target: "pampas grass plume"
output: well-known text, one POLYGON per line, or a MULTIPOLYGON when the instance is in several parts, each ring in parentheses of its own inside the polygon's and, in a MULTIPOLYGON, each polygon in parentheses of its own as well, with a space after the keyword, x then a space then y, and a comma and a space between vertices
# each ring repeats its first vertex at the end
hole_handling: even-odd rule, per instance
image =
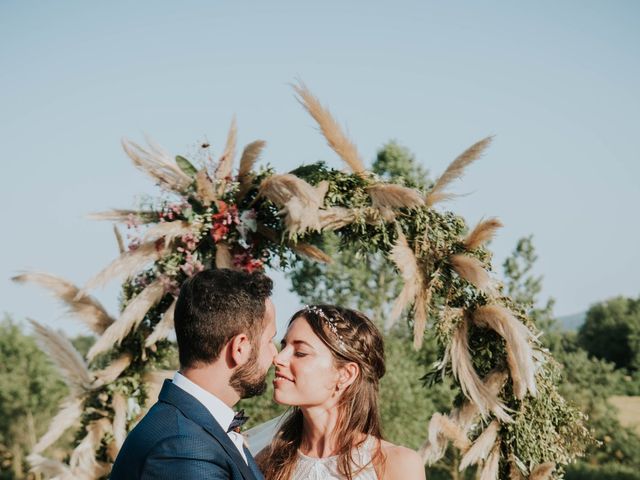
POLYGON ((31 272, 18 275, 12 278, 13 281, 20 283, 32 282, 44 287, 65 303, 69 312, 79 318, 96 334, 101 335, 114 321, 101 304, 94 298, 86 294, 82 293, 80 289, 67 280, 45 273, 31 272))
POLYGON ((474 250, 481 246, 493 238, 497 230, 503 226, 499 220, 495 218, 491 218, 487 220, 479 222, 464 240, 464 245, 467 250, 470 251, 474 250))
POLYGON ((351 142, 328 110, 322 106, 320 102, 301 81, 298 85, 293 85, 293 88, 297 94, 297 99, 301 104, 316 121, 328 144, 351 169, 356 174, 362 175, 366 170, 355 145, 351 142))

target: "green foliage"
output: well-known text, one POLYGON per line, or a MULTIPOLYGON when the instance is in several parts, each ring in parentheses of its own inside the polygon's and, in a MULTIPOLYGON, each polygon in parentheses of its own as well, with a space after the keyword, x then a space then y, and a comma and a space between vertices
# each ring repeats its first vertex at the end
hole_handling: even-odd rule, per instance
POLYGON ((385 356, 387 371, 380 384, 380 407, 384 434, 389 441, 416 449, 420 447, 426 438, 426 428, 432 415, 437 412, 448 411, 456 394, 449 381, 432 385, 426 390, 421 380, 427 365, 437 359, 437 348, 433 340, 427 341, 419 352, 412 349, 410 337, 395 331, 385 337, 385 356))
POLYGON ((18 325, 6 316, 0 323, 0 413, 0 443, 9 454, 9 461, 2 464, 3 474, 11 475, 15 478, 23 478, 28 468, 24 458, 39 436, 46 431, 49 419, 53 416, 59 407, 60 400, 66 395, 67 389, 46 356, 38 347, 33 338, 25 334, 18 325))
POLYGON ((596 466, 583 463, 578 463, 567 468, 565 476, 565 480, 640 480, 640 471, 626 466, 613 463, 602 466, 596 466))
POLYGON ((176 163, 181 170, 186 174, 194 178, 197 173, 197 170, 189 160, 182 156, 179 155, 175 157, 176 163))
POLYGON ((618 297, 592 306, 588 311, 585 321, 579 330, 577 339, 580 346, 586 350, 592 356, 612 362, 619 368, 624 368, 634 372, 640 369, 640 298, 636 299, 618 297))
POLYGON ((584 350, 579 349, 575 351, 559 352, 556 358, 564 364, 563 380, 560 390, 566 400, 576 404, 588 417, 588 426, 592 431, 597 443, 592 444, 585 454, 585 460, 593 464, 605 464, 613 462, 640 468, 640 439, 631 429, 621 426, 615 409, 606 401, 609 397, 617 392, 625 382, 623 372, 616 370, 614 364, 599 360, 590 358, 584 350))

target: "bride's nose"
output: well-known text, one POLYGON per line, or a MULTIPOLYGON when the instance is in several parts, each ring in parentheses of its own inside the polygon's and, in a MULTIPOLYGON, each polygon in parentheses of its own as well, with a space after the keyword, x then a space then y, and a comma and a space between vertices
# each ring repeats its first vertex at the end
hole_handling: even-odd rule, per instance
POLYGON ((274 366, 283 365, 285 365, 286 355, 285 353, 286 349, 282 349, 281 351, 276 354, 272 362, 274 366))

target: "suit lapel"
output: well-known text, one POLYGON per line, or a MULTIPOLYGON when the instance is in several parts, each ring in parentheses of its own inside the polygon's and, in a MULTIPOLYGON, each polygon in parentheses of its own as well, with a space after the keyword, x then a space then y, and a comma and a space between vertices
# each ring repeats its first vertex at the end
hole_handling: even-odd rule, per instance
POLYGON ((248 464, 252 472, 257 480, 264 480, 262 473, 259 468, 255 461, 255 460, 248 449, 248 448, 244 447, 244 452, 248 462, 248 464))
POLYGON ((237 448, 230 438, 207 409, 195 398, 180 388, 176 386, 169 380, 165 380, 159 396, 159 400, 172 405, 182 412, 182 414, 199 425, 217 441, 223 449, 232 459, 246 480, 263 480, 256 477, 240 454, 237 448))

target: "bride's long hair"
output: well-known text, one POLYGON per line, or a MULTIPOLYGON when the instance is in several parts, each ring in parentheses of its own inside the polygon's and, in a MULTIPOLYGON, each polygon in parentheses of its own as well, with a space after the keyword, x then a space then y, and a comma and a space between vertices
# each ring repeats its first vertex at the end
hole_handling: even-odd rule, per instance
MULTIPOLYGON (((337 443, 338 468, 341 475, 350 480, 359 471, 368 465, 356 465, 352 459, 353 449, 362 445, 369 435, 377 439, 375 452, 371 461, 376 465, 382 465, 384 461, 381 445, 382 436, 378 400, 379 380, 385 374, 384 347, 382 336, 376 326, 363 314, 357 311, 331 305, 317 305, 294 313, 289 325, 300 316, 306 320, 314 332, 331 351, 337 368, 351 362, 357 363, 360 372, 355 381, 346 388, 339 400, 338 407, 338 419, 334 433, 337 443)), ((257 460, 266 480, 288 480, 291 476, 297 460, 297 452, 301 445, 303 429, 303 414, 299 407, 293 406, 270 445, 258 455, 257 460)))

